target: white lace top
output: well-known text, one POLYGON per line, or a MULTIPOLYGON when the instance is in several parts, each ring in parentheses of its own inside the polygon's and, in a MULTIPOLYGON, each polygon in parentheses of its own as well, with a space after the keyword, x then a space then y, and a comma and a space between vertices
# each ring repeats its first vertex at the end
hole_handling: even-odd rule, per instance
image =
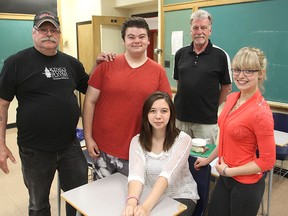
POLYGON ((189 169, 188 159, 190 152, 192 144, 192 140, 190 136, 185 133, 181 131, 175 142, 170 150, 166 152, 161 152, 160 154, 156 154, 152 152, 148 152, 144 151, 140 145, 139 140, 139 134, 134 137, 131 141, 129 155, 129 173, 128 182, 132 180, 137 180, 146 186, 152 188, 160 175, 166 178, 168 182, 168 188, 166 189, 164 194, 172 198, 188 198, 193 200, 196 202, 199 198, 197 190, 197 185, 193 178, 191 173, 189 169))

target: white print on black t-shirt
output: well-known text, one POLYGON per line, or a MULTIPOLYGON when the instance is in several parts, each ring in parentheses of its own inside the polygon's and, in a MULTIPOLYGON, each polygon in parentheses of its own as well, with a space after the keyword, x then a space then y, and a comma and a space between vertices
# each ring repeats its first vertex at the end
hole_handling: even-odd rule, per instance
POLYGON ((67 69, 63 67, 57 68, 48 68, 46 66, 43 74, 48 78, 52 78, 53 80, 68 79, 69 79, 68 74, 66 70, 67 69))

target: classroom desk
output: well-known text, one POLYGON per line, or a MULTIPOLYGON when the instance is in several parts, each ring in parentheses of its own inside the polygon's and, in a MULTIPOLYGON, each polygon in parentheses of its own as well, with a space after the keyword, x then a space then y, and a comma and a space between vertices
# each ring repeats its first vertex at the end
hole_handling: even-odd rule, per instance
POLYGON ((288 134, 287 132, 277 131, 279 130, 274 130, 274 132, 275 144, 279 146, 283 146, 288 144, 288 134))
MULTIPOLYGON (((119 173, 116 173, 112 175, 103 179, 98 180, 79 187, 65 192, 61 194, 61 197, 67 202, 77 209, 77 216, 81 213, 86 216, 120 216, 125 206, 126 199, 127 195, 127 177, 119 173)), ((173 199, 168 197, 162 196, 160 200, 156 206, 152 210, 150 216, 168 216, 177 215, 186 209, 187 207, 179 202, 173 199)), ((140 203, 142 203, 147 196, 149 192, 148 188, 143 188, 142 194, 140 198, 140 203)))

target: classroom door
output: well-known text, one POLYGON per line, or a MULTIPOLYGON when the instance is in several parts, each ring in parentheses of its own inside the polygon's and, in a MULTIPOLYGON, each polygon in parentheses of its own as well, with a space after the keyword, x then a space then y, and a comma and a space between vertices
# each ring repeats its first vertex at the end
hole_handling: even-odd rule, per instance
POLYGON ((147 49, 147 56, 151 59, 157 62, 158 62, 158 54, 154 52, 155 48, 156 50, 158 46, 158 30, 156 29, 152 29, 154 30, 150 30, 150 43, 147 49))
POLYGON ((117 54, 119 54, 124 52, 124 47, 123 42, 121 36, 121 27, 126 18, 127 17, 121 17, 101 16, 92 16, 93 33, 94 55, 96 59, 97 55, 103 51, 112 51, 116 53, 117 54))

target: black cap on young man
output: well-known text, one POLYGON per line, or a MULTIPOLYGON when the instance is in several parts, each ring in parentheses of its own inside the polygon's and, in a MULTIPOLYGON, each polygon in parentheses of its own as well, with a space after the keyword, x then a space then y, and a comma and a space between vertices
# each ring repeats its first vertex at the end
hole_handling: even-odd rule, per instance
POLYGON ((34 27, 35 25, 38 29, 44 22, 48 22, 52 23, 58 30, 60 27, 60 23, 58 17, 53 13, 49 11, 44 10, 39 12, 35 15, 34 20, 34 27))

